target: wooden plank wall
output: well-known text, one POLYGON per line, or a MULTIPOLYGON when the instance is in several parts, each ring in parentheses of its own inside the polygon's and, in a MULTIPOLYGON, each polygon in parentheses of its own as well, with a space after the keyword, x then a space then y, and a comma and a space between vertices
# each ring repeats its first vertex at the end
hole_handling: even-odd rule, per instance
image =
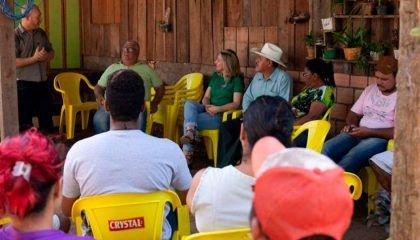
POLYGON ((82 52, 83 56, 118 58, 120 51, 120 47, 126 40, 131 39, 137 40, 140 44, 140 60, 153 60, 165 62, 203 64, 212 65, 219 51, 223 48, 230 48, 237 51, 242 67, 254 67, 254 57, 249 51, 253 47, 261 48, 265 41, 280 45, 284 52, 283 60, 289 63, 289 69, 300 67, 306 54, 302 39, 308 28, 308 23, 296 25, 287 23, 287 18, 299 5, 300 11, 308 11, 308 0, 298 0, 300 5, 296 4, 294 0, 120 0, 120 9, 114 9, 120 12, 120 24, 93 24, 91 19, 99 13, 92 13, 92 5, 98 1, 92 0, 83 0, 81 4, 81 18, 83 47, 82 52), (171 15, 169 21, 172 26, 172 31, 164 33, 160 30, 158 22, 164 19, 164 13, 169 6, 171 15))

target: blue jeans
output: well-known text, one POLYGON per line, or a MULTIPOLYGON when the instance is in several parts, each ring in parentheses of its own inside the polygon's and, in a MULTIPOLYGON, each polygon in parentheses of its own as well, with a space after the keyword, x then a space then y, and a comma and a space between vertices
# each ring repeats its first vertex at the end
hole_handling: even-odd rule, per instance
POLYGON ((374 155, 381 152, 385 151, 387 144, 387 140, 380 138, 364 138, 364 139, 353 137, 346 133, 342 133, 337 136, 329 140, 325 143, 323 147, 322 154, 326 155, 332 159, 347 172, 357 173, 360 169, 364 167, 369 165, 368 160, 374 155))
MULTIPOLYGON (((99 107, 97 111, 95 113, 93 119, 94 128, 96 133, 97 134, 109 131, 110 127, 110 113, 105 110, 104 107, 99 107)), ((141 112, 139 116, 140 120, 140 130, 144 131, 145 132, 147 120, 147 113, 145 112, 141 112)))
MULTIPOLYGON (((186 134, 186 130, 188 126, 193 126, 197 131, 208 129, 218 129, 221 123, 222 118, 220 113, 213 116, 207 113, 204 106, 196 102, 192 101, 186 101, 184 107, 184 135, 186 134)), ((183 144, 183 150, 192 151, 192 144, 183 144)))

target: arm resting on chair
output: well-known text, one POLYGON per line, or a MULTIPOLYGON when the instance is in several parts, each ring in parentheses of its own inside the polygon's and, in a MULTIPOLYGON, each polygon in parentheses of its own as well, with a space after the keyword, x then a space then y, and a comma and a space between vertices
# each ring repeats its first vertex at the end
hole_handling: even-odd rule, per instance
POLYGON ((62 210, 65 216, 70 217, 71 217, 72 209, 72 207, 74 203, 78 198, 68 198, 63 196, 62 201, 62 210))
POLYGON ((327 106, 323 103, 319 101, 317 101, 311 103, 309 112, 307 114, 295 121, 294 125, 301 125, 309 121, 319 119, 325 111, 327 108, 327 106))
POLYGON ((102 106, 102 100, 104 99, 105 89, 107 89, 98 85, 97 84, 94 88, 94 92, 96 99, 97 102, 99 106, 102 106))

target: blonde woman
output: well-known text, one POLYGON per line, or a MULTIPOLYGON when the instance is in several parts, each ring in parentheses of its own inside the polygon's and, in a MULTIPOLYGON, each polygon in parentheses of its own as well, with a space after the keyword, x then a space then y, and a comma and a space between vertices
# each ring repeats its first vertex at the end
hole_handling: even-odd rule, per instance
POLYGON ((194 142, 197 139, 198 131, 206 129, 218 129, 222 119, 223 112, 240 108, 244 89, 244 82, 243 77, 240 71, 240 67, 238 58, 236 54, 233 50, 228 49, 220 51, 215 62, 215 70, 210 79, 209 85, 202 100, 202 104, 191 101, 186 102, 184 108, 184 134, 180 140, 183 145, 183 150, 189 164, 191 162, 194 142))

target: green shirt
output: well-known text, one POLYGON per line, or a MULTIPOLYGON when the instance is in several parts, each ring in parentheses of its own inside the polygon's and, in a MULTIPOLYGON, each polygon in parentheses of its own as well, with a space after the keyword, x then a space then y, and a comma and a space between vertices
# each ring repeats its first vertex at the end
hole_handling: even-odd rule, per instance
POLYGON ((210 104, 217 106, 222 106, 229 103, 233 103, 233 95, 236 91, 236 93, 244 93, 244 80, 242 76, 237 76, 233 77, 229 83, 226 83, 223 77, 216 72, 210 77, 209 87, 211 88, 210 93, 210 104))
POLYGON ((305 89, 293 98, 291 102, 293 108, 298 110, 297 118, 303 116, 309 113, 310 107, 313 102, 317 101, 321 102, 326 105, 328 109, 333 106, 335 100, 334 91, 334 87, 324 85, 319 88, 315 89, 309 87, 305 89))
POLYGON ((98 82, 99 86, 106 88, 109 77, 115 72, 119 70, 125 69, 129 69, 134 71, 138 73, 141 77, 143 79, 145 92, 145 100, 150 100, 151 90, 152 87, 156 88, 161 86, 162 82, 156 72, 146 64, 137 63, 128 67, 120 62, 109 66, 102 75, 98 82))

